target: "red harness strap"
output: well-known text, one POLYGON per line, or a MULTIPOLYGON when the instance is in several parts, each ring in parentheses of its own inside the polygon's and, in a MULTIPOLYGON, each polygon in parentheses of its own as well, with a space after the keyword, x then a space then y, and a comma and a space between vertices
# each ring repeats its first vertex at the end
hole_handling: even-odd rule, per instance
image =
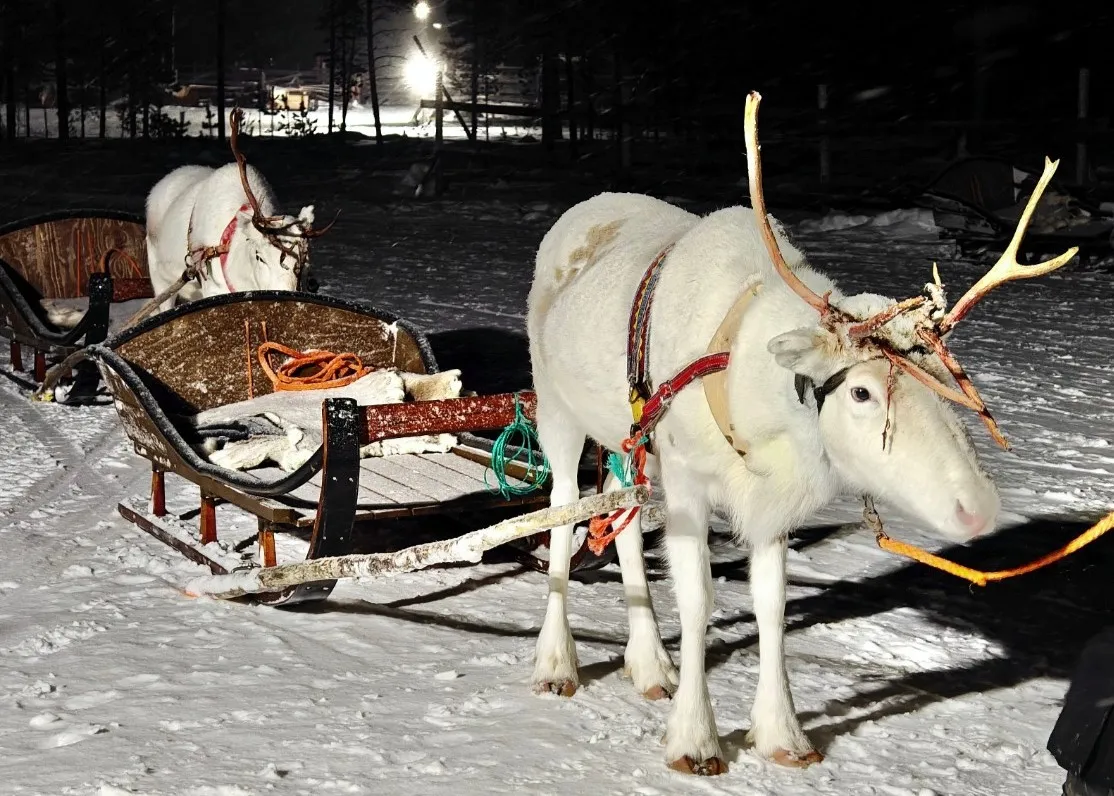
POLYGON ((649 434, 671 402, 675 395, 697 379, 712 373, 727 369, 730 355, 727 351, 703 356, 688 365, 670 379, 662 383, 643 406, 641 418, 638 424, 643 435, 649 434))
MULTIPOLYGON (((222 232, 219 243, 216 247, 201 247, 196 249, 188 248, 190 256, 198 256, 203 260, 208 260, 215 256, 219 256, 222 276, 230 292, 237 292, 228 276, 226 266, 231 240, 235 233, 238 226, 238 213, 248 210, 250 205, 244 202, 233 216, 222 232)), ((189 247, 192 234, 193 212, 191 212, 187 233, 187 246, 189 247)))
MULTIPOLYGON (((633 421, 629 436, 622 444, 622 452, 631 456, 634 485, 649 485, 649 480, 645 474, 645 463, 652 430, 678 393, 699 378, 726 369, 730 360, 727 352, 705 355, 692 362, 650 394, 648 367, 649 320, 654 291, 659 280, 661 268, 674 244, 670 244, 655 257, 639 284, 629 319, 627 373, 631 391, 629 397, 633 421)), ((639 510, 637 506, 630 509, 620 510, 604 517, 596 517, 589 522, 588 548, 598 556, 628 526, 639 510)))

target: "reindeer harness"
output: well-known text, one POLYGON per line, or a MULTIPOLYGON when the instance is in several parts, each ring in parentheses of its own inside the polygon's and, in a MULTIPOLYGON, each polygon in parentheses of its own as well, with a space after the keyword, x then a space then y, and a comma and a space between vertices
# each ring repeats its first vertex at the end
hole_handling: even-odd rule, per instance
MULTIPOLYGON (((644 472, 646 454, 653 452, 651 433, 678 393, 698 379, 702 381, 708 406, 722 434, 740 456, 746 456, 746 449, 730 420, 725 373, 730 361, 730 349, 746 308, 762 287, 761 282, 752 282, 730 308, 710 342, 706 354, 696 359, 654 389, 649 376, 649 338, 652 303, 662 268, 676 243, 670 243, 657 254, 639 282, 632 305, 628 323, 627 358, 627 378, 630 390, 628 399, 632 415, 630 435, 622 444, 622 451, 633 458, 634 484, 649 484, 644 472)), ((626 527, 638 511, 637 507, 618 511, 603 520, 593 520, 590 526, 589 547, 598 554, 626 527), (625 513, 622 523, 616 520, 625 513)), ((845 380, 848 369, 844 367, 820 385, 815 385, 805 376, 796 376, 795 386, 800 403, 804 403, 806 390, 811 387, 819 414, 826 397, 845 380)))
POLYGON ((250 203, 244 202, 233 216, 222 232, 218 246, 192 247, 191 242, 193 223, 193 212, 192 208, 187 231, 187 263, 191 266, 199 281, 204 276, 198 266, 204 263, 211 268, 211 260, 215 257, 219 257, 222 277, 230 293, 237 291, 229 278, 226 265, 231 241, 238 227, 239 212, 245 212, 250 209, 250 203))

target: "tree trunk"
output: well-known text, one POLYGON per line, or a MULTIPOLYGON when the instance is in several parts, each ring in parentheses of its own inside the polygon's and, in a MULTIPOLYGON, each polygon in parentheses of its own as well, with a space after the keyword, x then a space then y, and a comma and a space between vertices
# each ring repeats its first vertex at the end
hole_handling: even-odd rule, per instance
POLYGON ((542 123, 542 131, 543 145, 550 150, 561 137, 561 123, 559 115, 560 107, 560 80, 558 59, 552 36, 546 36, 543 44, 542 67, 542 95, 541 102, 543 118, 542 123))
POLYGON ((479 2, 473 2, 472 9, 472 35, 473 33, 471 68, 471 101, 472 107, 470 121, 474 144, 478 144, 478 114, 477 107, 479 96, 479 77, 481 62, 481 38, 479 22, 479 2))
POLYGON ((217 52, 216 56, 217 64, 217 114, 218 140, 222 142, 225 140, 225 41, 226 25, 225 0, 217 0, 216 41, 217 52))
POLYGON ((99 126, 98 135, 100 139, 106 139, 107 93, 107 80, 106 57, 104 49, 102 47, 100 59, 99 80, 99 126))
POLYGON ((17 127, 15 61, 15 30, 10 18, 11 14, 11 5, 6 2, 4 6, 5 14, 3 40, 3 75, 5 86, 6 116, 8 135, 11 140, 16 138, 17 127))
POLYGON ((67 87, 67 61, 65 29, 66 22, 64 5, 67 0, 54 0, 55 46, 56 107, 58 126, 58 139, 67 140, 69 136, 68 124, 70 108, 67 87))
POLYGON ((374 31, 373 17, 374 13, 374 5, 373 0, 365 0, 367 48, 368 65, 367 69, 371 102, 375 127, 376 143, 382 146, 383 140, 375 64, 374 31))
POLYGON ((614 55, 615 105, 615 138, 620 171, 625 174, 629 170, 631 162, 629 127, 626 120, 629 88, 623 78, 623 64, 620 53, 616 50, 614 55))
POLYGON ((575 87, 575 78, 574 59, 571 44, 566 40, 566 85, 568 128, 570 155, 574 161, 579 158, 578 144, 577 113, 575 87))
POLYGON ((585 56, 582 63, 585 113, 586 128, 585 132, 587 141, 592 141, 595 136, 594 82, 594 76, 592 72, 592 66, 589 58, 585 56))
POLYGON ((328 8, 329 18, 329 75, 327 125, 327 133, 331 135, 333 131, 334 119, 335 90, 336 76, 336 41, 337 33, 335 0, 329 0, 328 8))
POLYGON ((341 117, 339 129, 342 136, 346 131, 346 120, 350 95, 350 86, 349 39, 347 35, 342 35, 340 40, 341 48, 341 117))

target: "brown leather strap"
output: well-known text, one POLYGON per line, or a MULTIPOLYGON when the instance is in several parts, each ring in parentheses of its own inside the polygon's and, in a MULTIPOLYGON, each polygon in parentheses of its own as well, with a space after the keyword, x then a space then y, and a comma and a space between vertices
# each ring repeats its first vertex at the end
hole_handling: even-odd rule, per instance
MULTIPOLYGON (((740 456, 746 456, 746 443, 739 437, 730 421, 727 389, 726 370, 706 375, 702 380, 707 402, 720 431, 740 456)), ((710 354, 730 351, 744 313, 750 302, 761 289, 762 283, 756 282, 748 287, 730 308, 708 345, 707 352, 710 354)))

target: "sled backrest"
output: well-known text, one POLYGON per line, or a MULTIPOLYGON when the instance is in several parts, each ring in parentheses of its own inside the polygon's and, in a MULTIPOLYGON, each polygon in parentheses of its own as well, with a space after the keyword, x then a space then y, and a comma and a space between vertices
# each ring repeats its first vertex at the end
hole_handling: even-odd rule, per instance
POLYGON ((308 293, 277 291, 261 291, 226 294, 192 302, 155 316, 104 343, 132 366, 167 412, 193 413, 274 391, 257 358, 258 346, 267 340, 301 351, 313 349, 356 354, 366 366, 418 373, 437 372, 436 363, 425 337, 394 316, 362 305, 308 293))
POLYGON ((23 291, 34 293, 28 298, 75 298, 87 295, 88 277, 99 270, 102 255, 112 248, 123 253, 112 258, 109 269, 114 281, 114 301, 151 296, 143 218, 132 214, 107 211, 76 211, 62 212, 16 222, 0 227, 0 260, 8 266, 23 291))
POLYGON ((1008 161, 987 157, 971 157, 956 162, 944 170, 928 187, 929 191, 958 199, 989 213, 1013 206, 1018 200, 1015 181, 1015 169, 1008 161))

